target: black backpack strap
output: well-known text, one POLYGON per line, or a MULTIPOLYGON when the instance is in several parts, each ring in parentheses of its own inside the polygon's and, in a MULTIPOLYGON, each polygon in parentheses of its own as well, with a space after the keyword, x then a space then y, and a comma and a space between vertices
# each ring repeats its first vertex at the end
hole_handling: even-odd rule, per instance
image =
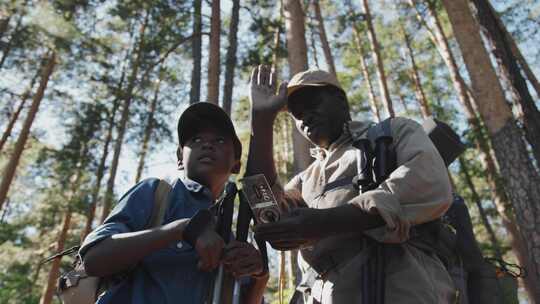
POLYGON ((378 138, 385 137, 387 137, 392 138, 391 123, 392 118, 388 118, 374 125, 368 129, 368 134, 367 136, 370 141, 374 144, 378 138))

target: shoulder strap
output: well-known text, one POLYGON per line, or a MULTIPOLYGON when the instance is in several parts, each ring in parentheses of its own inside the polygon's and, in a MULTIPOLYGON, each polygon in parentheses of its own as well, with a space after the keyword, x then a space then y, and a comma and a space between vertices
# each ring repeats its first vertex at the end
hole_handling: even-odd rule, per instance
POLYGON ((384 137, 392 137, 391 126, 391 120, 392 118, 390 117, 374 125, 368 129, 368 138, 373 144, 377 138, 384 137))
POLYGON ((152 214, 150 220, 148 224, 148 228, 153 228, 159 226, 163 221, 164 215, 169 203, 169 195, 172 189, 172 187, 166 180, 160 179, 156 190, 154 194, 154 204, 152 210, 152 214))

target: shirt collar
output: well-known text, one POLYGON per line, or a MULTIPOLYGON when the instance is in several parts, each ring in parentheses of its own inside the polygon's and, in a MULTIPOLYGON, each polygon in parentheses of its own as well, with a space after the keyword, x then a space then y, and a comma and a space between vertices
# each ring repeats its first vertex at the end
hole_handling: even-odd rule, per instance
POLYGON ((339 138, 329 146, 327 150, 321 147, 313 147, 310 151, 311 156, 319 160, 323 159, 328 155, 344 145, 349 143, 352 141, 351 128, 351 124, 356 124, 359 122, 346 121, 343 126, 343 131, 339 138))
MULTIPOLYGON (((201 192, 205 195, 211 198, 212 198, 212 194, 210 190, 211 189, 209 189, 203 185, 191 179, 186 176, 184 176, 181 178, 187 190, 191 192, 197 193, 201 192)), ((221 201, 226 195, 226 187, 224 187, 224 189, 220 196, 213 203, 221 201)))
POLYGON ((199 183, 195 181, 190 179, 186 176, 185 175, 182 179, 183 182, 187 190, 191 191, 196 193, 202 191, 205 187, 199 183))

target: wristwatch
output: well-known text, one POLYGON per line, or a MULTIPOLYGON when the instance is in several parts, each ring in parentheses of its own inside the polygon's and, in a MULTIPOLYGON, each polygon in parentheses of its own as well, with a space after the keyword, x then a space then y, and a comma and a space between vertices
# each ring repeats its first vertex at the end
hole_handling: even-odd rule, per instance
POLYGON ((209 227, 209 225, 213 224, 213 219, 212 215, 210 211, 206 209, 202 209, 197 212, 190 220, 187 225, 183 233, 184 242, 185 241, 193 247, 195 247, 196 242, 198 237, 209 227))

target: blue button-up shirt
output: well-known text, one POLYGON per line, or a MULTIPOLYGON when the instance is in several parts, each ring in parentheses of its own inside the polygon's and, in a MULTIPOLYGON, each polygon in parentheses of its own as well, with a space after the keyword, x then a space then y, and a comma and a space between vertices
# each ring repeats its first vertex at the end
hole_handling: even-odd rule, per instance
MULTIPOLYGON (((135 304, 150 303, 154 304, 167 303, 205 303, 211 284, 212 274, 198 270, 197 265, 198 258, 194 249, 187 243, 182 240, 152 253, 145 257, 130 274, 130 275, 119 284, 111 288, 98 300, 98 304, 113 303, 131 303, 135 304)), ((146 229, 151 216, 154 203, 154 193, 159 183, 159 179, 146 179, 137 184, 124 195, 103 224, 99 226, 87 236, 80 250, 82 256, 90 247, 114 234, 138 231, 146 229)), ((171 192, 169 204, 164 217, 164 225, 177 219, 190 218, 199 210, 211 207, 213 202, 210 190, 193 181, 186 179, 176 183, 171 192)))

